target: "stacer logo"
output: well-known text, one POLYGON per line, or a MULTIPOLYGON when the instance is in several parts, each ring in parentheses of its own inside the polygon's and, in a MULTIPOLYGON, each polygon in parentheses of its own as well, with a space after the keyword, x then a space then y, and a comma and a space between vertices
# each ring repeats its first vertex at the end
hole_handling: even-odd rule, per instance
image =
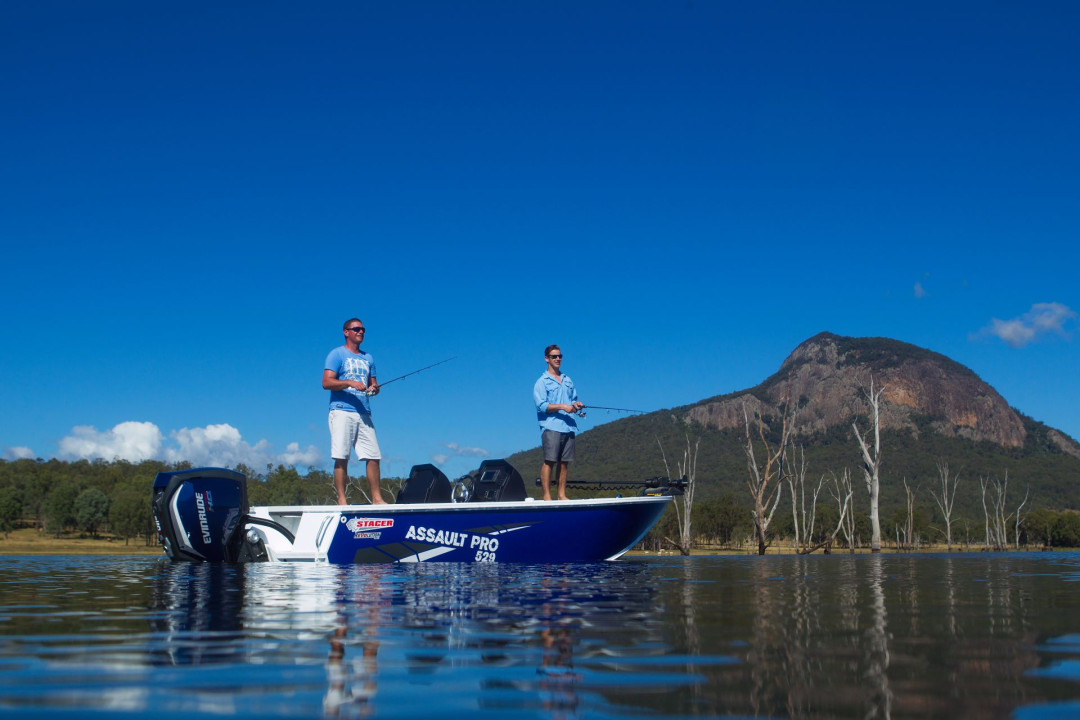
POLYGON ((394 524, 393 518, 347 518, 343 517, 342 520, 346 525, 348 530, 354 533, 364 530, 391 528, 394 524))

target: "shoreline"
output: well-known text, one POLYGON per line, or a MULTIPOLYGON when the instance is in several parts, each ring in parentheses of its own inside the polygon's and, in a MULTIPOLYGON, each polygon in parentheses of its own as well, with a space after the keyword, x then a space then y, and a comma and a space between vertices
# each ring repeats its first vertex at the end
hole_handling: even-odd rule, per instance
MULTIPOLYGON (((128 544, 109 536, 96 538, 84 537, 77 534, 68 534, 58 538, 40 532, 33 528, 22 528, 11 532, 5 537, 0 534, 0 557, 26 555, 95 555, 157 557, 165 557, 162 548, 155 540, 148 546, 144 538, 134 539, 128 544)), ((1027 547, 997 551, 975 545, 954 545, 951 551, 944 545, 936 544, 912 550, 898 550, 887 547, 882 548, 881 555, 962 554, 1001 552, 1076 552, 1078 548, 1055 548, 1027 547)), ((757 556, 756 548, 732 548, 705 547, 692 550, 690 557, 705 556, 757 556)), ((680 557, 678 551, 670 550, 653 551, 630 550, 622 557, 680 557)), ((789 544, 779 544, 769 548, 765 556, 786 555, 798 555, 789 544)), ((835 556, 871 554, 868 548, 858 548, 854 554, 845 548, 834 548, 830 554, 835 556)), ((811 555, 823 555, 822 551, 818 550, 811 555)))
POLYGON ((123 540, 104 535, 97 538, 85 537, 70 533, 58 537, 40 532, 33 528, 22 528, 12 531, 6 535, 0 534, 0 556, 27 555, 103 555, 126 556, 163 556, 163 550, 156 540, 148 546, 144 538, 133 538, 127 545, 123 540))

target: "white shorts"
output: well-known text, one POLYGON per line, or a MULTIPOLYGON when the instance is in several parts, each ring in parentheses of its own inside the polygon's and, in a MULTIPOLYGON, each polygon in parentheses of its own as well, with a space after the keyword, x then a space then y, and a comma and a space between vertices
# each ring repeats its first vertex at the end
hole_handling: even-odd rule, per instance
POLYGON ((331 437, 331 457, 336 460, 349 460, 350 450, 354 449, 359 460, 381 460, 381 454, 370 415, 334 409, 330 411, 328 420, 331 437))

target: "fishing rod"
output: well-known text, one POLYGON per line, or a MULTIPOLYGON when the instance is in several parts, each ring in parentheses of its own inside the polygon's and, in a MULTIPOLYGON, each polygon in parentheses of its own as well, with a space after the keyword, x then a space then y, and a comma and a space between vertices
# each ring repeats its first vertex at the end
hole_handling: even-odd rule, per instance
POLYGON ((604 410, 610 412, 621 412, 637 414, 644 414, 647 412, 645 411, 612 407, 592 405, 584 405, 581 410, 577 413, 579 417, 583 418, 586 416, 585 409, 593 409, 604 410))
MULTIPOLYGON (((424 367, 405 374, 394 378, 378 385, 379 389, 391 383, 421 372, 428 369, 432 368, 450 361, 457 358, 454 356, 443 360, 424 367)), ((371 391, 367 390, 364 394, 371 395, 371 391)))

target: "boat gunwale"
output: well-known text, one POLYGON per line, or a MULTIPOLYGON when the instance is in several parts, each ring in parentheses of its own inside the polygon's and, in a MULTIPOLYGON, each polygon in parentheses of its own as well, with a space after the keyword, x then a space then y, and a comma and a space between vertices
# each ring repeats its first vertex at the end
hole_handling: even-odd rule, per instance
POLYGON ((387 514, 437 511, 460 512, 490 510, 536 510, 544 512, 557 511, 561 509, 584 508, 625 504, 638 504, 661 503, 671 501, 674 497, 665 495, 635 496, 616 498, 590 498, 559 501, 527 500, 522 501, 414 503, 403 504, 357 505, 305 505, 283 506, 265 505, 251 506, 249 512, 256 515, 258 510, 270 513, 346 513, 350 514, 365 513, 387 514))

